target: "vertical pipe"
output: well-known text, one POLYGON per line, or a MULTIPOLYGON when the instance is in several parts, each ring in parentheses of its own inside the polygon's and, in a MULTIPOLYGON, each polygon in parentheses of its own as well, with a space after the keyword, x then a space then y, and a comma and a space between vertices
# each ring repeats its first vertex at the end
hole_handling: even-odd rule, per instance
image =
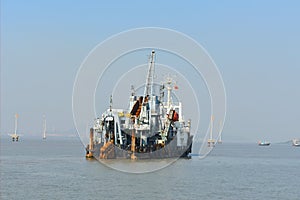
POLYGON ((93 152, 92 152, 94 148, 93 139, 93 128, 90 128, 90 140, 87 148, 86 149, 86 158, 93 158, 93 152))
POLYGON ((90 135, 89 148, 91 154, 91 150, 95 149, 94 148, 93 139, 93 128, 90 128, 90 135))
POLYGON ((132 153, 131 156, 131 160, 135 160, 136 159, 135 152, 135 136, 134 129, 132 129, 131 145, 131 149, 132 153))

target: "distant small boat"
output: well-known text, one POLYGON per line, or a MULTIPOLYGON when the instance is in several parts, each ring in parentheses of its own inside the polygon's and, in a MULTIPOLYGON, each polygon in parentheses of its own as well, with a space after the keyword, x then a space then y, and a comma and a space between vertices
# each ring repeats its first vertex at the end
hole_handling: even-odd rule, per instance
POLYGON ((260 146, 269 146, 270 144, 270 142, 263 141, 259 141, 258 144, 260 146))
POLYGON ((292 141, 292 145, 298 147, 300 147, 300 140, 298 139, 293 139, 292 141))

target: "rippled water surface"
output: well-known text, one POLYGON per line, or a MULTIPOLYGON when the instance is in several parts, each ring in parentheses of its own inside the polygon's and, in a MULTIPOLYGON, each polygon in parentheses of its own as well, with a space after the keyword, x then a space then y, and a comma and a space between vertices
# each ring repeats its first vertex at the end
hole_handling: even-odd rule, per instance
MULTIPOLYGON (((293 147, 289 144, 272 144, 268 147, 260 147, 255 144, 230 144, 224 143, 216 147, 209 156, 201 160, 195 157, 189 160, 181 159, 163 169, 151 173, 141 174, 131 174, 117 171, 105 166, 97 161, 85 159, 85 149, 77 138, 62 139, 50 138, 44 141, 35 139, 25 139, 14 143, 6 139, 1 139, 1 155, 0 164, 1 176, 0 191, 1 199, 11 200, 16 199, 119 199, 125 200, 146 199, 193 199, 197 200, 216 199, 300 199, 300 147, 293 147)), ((129 161, 119 161, 118 165, 129 165, 129 161)))

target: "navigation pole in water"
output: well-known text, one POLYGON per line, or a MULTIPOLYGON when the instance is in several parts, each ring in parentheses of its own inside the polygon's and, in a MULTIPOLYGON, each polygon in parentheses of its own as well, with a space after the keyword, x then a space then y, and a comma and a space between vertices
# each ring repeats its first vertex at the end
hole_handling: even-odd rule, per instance
POLYGON ((15 142, 13 141, 18 141, 19 139, 19 135, 17 135, 17 126, 18 118, 18 114, 15 114, 15 129, 14 134, 9 135, 12 137, 12 141, 15 142))
POLYGON ((44 114, 43 117, 43 139, 46 139, 46 118, 44 114))
POLYGON ((210 131, 210 136, 208 140, 208 145, 209 147, 213 147, 215 144, 215 140, 213 138, 213 124, 214 118, 215 117, 211 116, 210 131))

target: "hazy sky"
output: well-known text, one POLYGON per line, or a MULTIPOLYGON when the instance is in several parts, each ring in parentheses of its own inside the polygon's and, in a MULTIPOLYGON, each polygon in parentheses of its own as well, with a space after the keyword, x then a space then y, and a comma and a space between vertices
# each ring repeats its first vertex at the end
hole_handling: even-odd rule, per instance
POLYGON ((300 88, 300 1, 260 1, 256 0, 248 1, 155 1, 72 1, 26 1, 4 0, 1 3, 1 134, 6 134, 14 130, 14 114, 19 113, 19 131, 25 135, 41 135, 42 129, 42 115, 46 114, 49 131, 55 131, 70 135, 74 129, 72 114, 72 90, 77 70, 84 59, 97 44, 114 34, 133 28, 153 26, 174 29, 192 37, 206 49, 217 65, 222 75, 225 84, 227 97, 227 115, 222 139, 254 142, 260 139, 264 139, 272 141, 284 141, 300 136, 300 88))

